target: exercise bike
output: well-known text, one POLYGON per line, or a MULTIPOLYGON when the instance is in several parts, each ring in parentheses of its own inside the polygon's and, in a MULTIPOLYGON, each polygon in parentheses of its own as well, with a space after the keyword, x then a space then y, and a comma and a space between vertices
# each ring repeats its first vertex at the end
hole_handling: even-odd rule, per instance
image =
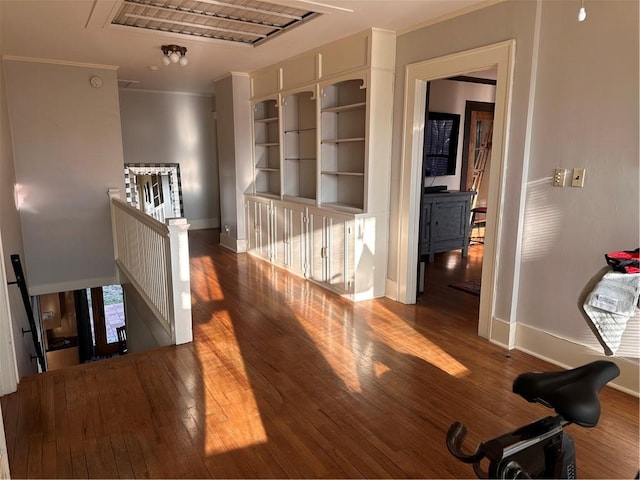
POLYGON ((619 375, 620 370, 613 362, 601 360, 568 371, 537 373, 525 373, 518 376, 513 383, 513 391, 530 402, 536 402, 555 410, 557 416, 549 416, 488 441, 481 443, 472 454, 462 447, 467 434, 467 428, 459 421, 452 424, 447 434, 446 441, 449 452, 462 462, 473 464, 474 471, 478 478, 504 479, 537 478, 576 479, 575 447, 572 437, 562 429, 572 423, 585 427, 593 427, 597 425, 600 415, 600 405, 598 394, 605 385, 619 375), (484 470, 481 462, 488 460, 488 470, 484 470))

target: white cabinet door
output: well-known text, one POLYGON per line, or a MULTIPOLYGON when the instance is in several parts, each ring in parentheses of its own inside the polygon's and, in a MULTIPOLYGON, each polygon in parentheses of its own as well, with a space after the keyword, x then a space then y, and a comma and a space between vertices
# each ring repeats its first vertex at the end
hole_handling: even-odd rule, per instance
POLYGON ((305 207, 281 202, 273 202, 273 237, 274 244, 272 249, 273 255, 272 261, 277 264, 286 268, 301 276, 305 276, 308 263, 307 256, 306 221, 307 215, 305 207))
POLYGON ((272 255, 271 250, 271 201, 252 197, 246 198, 247 220, 248 250, 251 253, 270 260, 272 255))
POLYGON ((336 214, 330 214, 318 211, 310 211, 309 216, 310 250, 311 271, 310 278, 327 286, 340 294, 350 294, 353 290, 353 241, 353 220, 348 216, 336 214))

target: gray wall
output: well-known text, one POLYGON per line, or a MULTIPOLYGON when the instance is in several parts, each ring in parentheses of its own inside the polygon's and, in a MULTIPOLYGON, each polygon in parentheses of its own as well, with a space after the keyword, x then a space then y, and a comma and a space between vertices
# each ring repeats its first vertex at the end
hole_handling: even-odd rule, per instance
POLYGON ((154 164, 179 163, 180 169, 184 208, 184 215, 191 225, 190 229, 207 228, 216 228, 220 226, 219 209, 219 197, 217 157, 212 116, 212 97, 178 93, 148 92, 120 89, 120 105, 122 124, 122 134, 125 163, 149 163, 154 164))
POLYGON ((107 194, 107 188, 124 188, 122 165, 122 148, 116 70, 20 61, 5 61, 6 87, 13 144, 20 217, 23 235, 26 271, 31 294, 40 294, 114 283, 115 273, 109 204, 107 194), (92 75, 99 75, 104 82, 102 88, 93 88, 88 82, 92 75))
MULTIPOLYGON (((498 291, 505 292, 496 299, 496 309, 500 318, 510 318, 512 305, 509 293, 513 287, 512 279, 515 268, 516 245, 515 241, 519 214, 519 189, 522 182, 522 162, 526 132, 526 124, 536 8, 536 2, 507 1, 478 11, 399 36, 397 40, 396 65, 396 77, 394 97, 394 126, 392 159, 390 232, 397 232, 399 228, 399 192, 401 163, 402 128, 405 73, 406 65, 516 38, 516 51, 512 109, 511 113, 508 169, 505 181, 516 190, 507 194, 510 198, 505 204, 503 220, 509 226, 508 233, 500 245, 500 263, 501 273, 498 280, 498 291)), ((396 281, 398 267, 396 263, 398 244, 398 235, 391 234, 388 277, 396 281)))
MULTIPOLYGON (((582 25, 574 20, 576 7, 573 2, 542 2, 541 38, 532 133, 531 156, 527 186, 520 291, 517 314, 518 322, 586 343, 593 337, 576 304, 586 284, 605 265, 603 253, 616 250, 637 248, 640 241, 639 77, 639 2, 602 0, 586 2, 588 18, 582 25), (584 188, 552 188, 547 180, 557 166, 565 168, 583 167, 587 169, 584 188)), ((636 337, 636 357, 638 352, 638 341, 636 337)))
MULTIPOLYGON (((577 22, 578 3, 565 0, 537 2, 508 1, 438 24, 398 36, 393 159, 391 232, 397 231, 405 65, 511 39, 516 39, 515 67, 504 192, 503 231, 499 241, 496 316, 507 321, 513 317, 519 323, 583 344, 594 339, 578 308, 579 297, 586 284, 604 265, 604 253, 614 250, 636 248, 639 239, 638 70, 638 1, 594 0, 587 3, 588 19, 583 23, 577 22), (585 188, 555 188, 551 186, 552 169, 559 168, 587 167, 585 188), (539 56, 533 84, 535 24, 537 7, 541 7, 539 56), (528 109, 533 109, 530 157, 526 155, 528 109), (514 288, 519 283, 519 294, 514 296, 514 288), (519 231, 522 211, 523 235, 519 231)), ((389 278, 396 279, 398 237, 391 234, 389 278)))
POLYGON ((123 291, 125 300, 127 336, 127 345, 129 353, 134 353, 146 351, 155 348, 171 345, 172 343, 171 335, 166 331, 157 319, 154 314, 134 287, 123 278, 123 291))

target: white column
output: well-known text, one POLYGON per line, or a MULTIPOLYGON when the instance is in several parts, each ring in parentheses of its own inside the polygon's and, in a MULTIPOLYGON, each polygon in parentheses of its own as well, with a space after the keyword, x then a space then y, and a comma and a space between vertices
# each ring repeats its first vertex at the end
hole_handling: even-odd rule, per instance
POLYGON ((180 344, 187 343, 193 341, 190 283, 188 232, 189 225, 185 218, 173 218, 165 220, 169 231, 168 254, 169 261, 170 302, 171 315, 173 319, 172 330, 173 344, 180 344))

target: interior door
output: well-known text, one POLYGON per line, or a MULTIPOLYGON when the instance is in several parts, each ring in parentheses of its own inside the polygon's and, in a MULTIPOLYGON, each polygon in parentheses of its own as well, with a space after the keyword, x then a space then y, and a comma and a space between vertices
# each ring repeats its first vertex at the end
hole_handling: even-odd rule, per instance
POLYGON ((118 339, 117 328, 125 326, 125 315, 123 291, 121 285, 112 285, 88 289, 87 292, 89 303, 89 313, 92 326, 96 356, 107 356, 119 352, 120 346, 118 339))
POLYGON ((494 111, 495 103, 467 101, 465 119, 465 127, 460 190, 466 191, 473 190, 478 192, 473 201, 474 205, 486 205, 492 143, 494 111))

